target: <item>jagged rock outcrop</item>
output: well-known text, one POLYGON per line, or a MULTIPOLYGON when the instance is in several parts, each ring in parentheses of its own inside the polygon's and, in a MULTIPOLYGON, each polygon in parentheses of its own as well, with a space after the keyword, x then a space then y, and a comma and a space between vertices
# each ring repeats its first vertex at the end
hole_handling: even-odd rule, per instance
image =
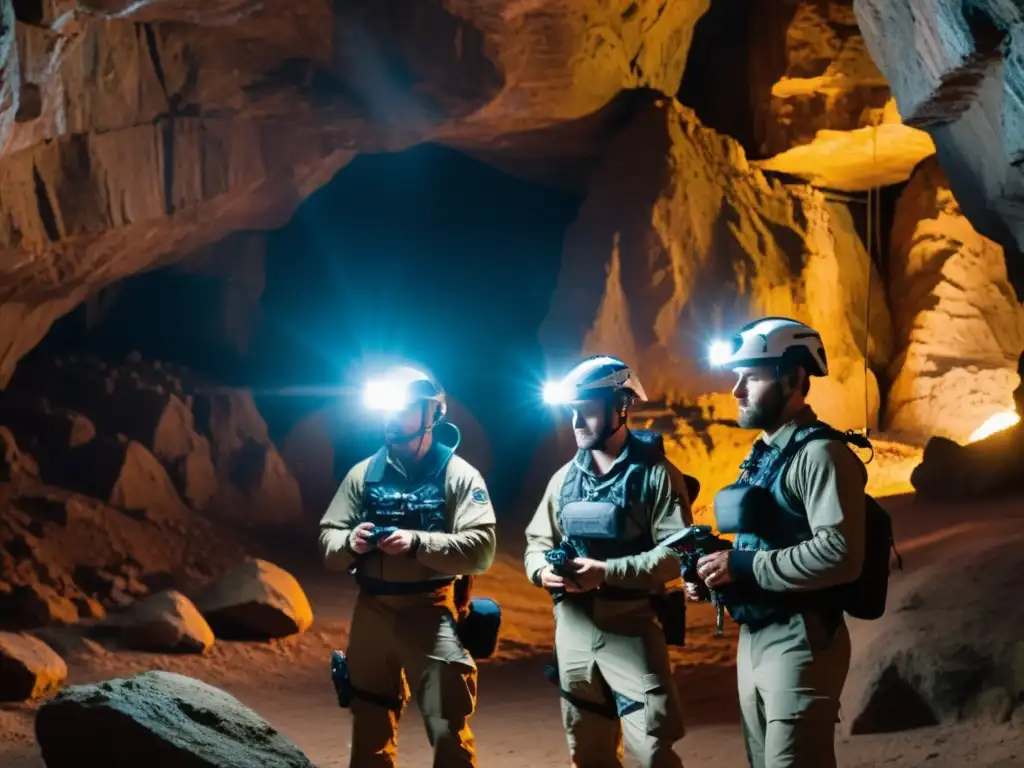
POLYGON ((582 353, 604 352, 621 355, 637 367, 649 395, 655 400, 692 402, 707 392, 728 393, 732 379, 708 370, 707 346, 718 334, 729 333, 755 316, 780 314, 804 319, 823 333, 832 375, 813 382, 810 399, 823 417, 843 428, 864 426, 865 416, 874 424, 878 407, 877 383, 870 369, 865 377, 864 349, 869 275, 871 282, 869 359, 876 365, 888 362, 891 342, 888 311, 882 285, 857 236, 848 210, 804 186, 785 187, 750 167, 736 142, 702 126, 688 109, 671 100, 653 95, 609 146, 591 181, 590 191, 566 237, 562 270, 541 335, 553 371, 564 369, 582 353))
POLYGON ((51 768, 71 768, 90 762, 100 765, 146 765, 155 768, 198 768, 214 765, 258 765, 270 768, 309 768, 313 766, 297 746, 233 696, 199 680, 171 672, 151 671, 128 677, 66 688, 40 708, 36 721, 36 734, 45 764, 51 768))
POLYGON ((359 152, 398 149, 426 140, 439 140, 521 173, 543 173, 577 185, 610 121, 619 114, 615 99, 623 90, 645 85, 674 93, 684 70, 692 29, 709 0, 643 1, 618 7, 589 3, 521 3, 427 2, 412 8, 393 2, 184 2, 96 0, 80 3, 7 3, 0 17, 0 58, 5 74, 0 105, 0 237, 0 386, 9 380, 17 360, 43 337, 53 321, 102 288, 124 277, 172 261, 238 230, 280 227, 303 200, 359 152))
POLYGON ((269 437, 267 427, 248 391, 213 386, 175 365, 144 361, 135 353, 119 366, 90 356, 37 357, 21 366, 9 389, 0 396, 0 424, 8 424, 41 462, 43 480, 125 507, 163 509, 184 503, 191 508, 256 524, 294 521, 303 514, 299 487, 269 437))
MULTIPOLYGON (((889 97, 889 86, 869 55, 857 26, 851 0, 829 0, 823 3, 804 0, 784 0, 753 11, 755 15, 768 16, 777 24, 788 21, 779 35, 784 46, 785 68, 780 78, 772 84, 770 101, 761 108, 768 111, 761 120, 760 154, 773 155, 812 141, 819 130, 847 131, 875 124, 889 97)), ((769 38, 760 45, 779 45, 769 38)))
POLYGON ((991 416, 1014 408, 1012 393, 1019 383, 1016 365, 1024 346, 1024 312, 1008 279, 1002 247, 978 234, 965 217, 939 164, 932 158, 919 169, 897 202, 891 241, 888 283, 892 307, 895 347, 887 409, 887 429, 923 441, 936 435, 964 443, 991 416))
POLYGON ((903 125, 886 81, 870 57, 853 14, 853 0, 782 0, 755 4, 742 0, 718 0, 696 25, 691 56, 679 95, 680 101, 693 108, 704 123, 739 140, 757 167, 800 177, 818 186, 855 192, 907 180, 917 162, 936 151, 928 133, 903 125))
POLYGON ((855 15, 871 56, 888 80, 906 124, 928 131, 936 143, 939 161, 949 177, 951 189, 976 230, 1009 250, 1024 251, 1024 62, 1013 54, 1024 42, 1024 10, 1019 3, 996 0, 976 0, 968 5, 954 0, 854 0, 855 15))
POLYGON ((212 522, 180 505, 156 518, 109 506, 98 500, 34 482, 6 492, 0 502, 0 629, 29 629, 53 623, 74 623, 84 619, 102 619, 108 610, 124 608, 153 589, 161 589, 176 583, 192 589, 225 570, 242 556, 237 536, 229 537, 212 522))

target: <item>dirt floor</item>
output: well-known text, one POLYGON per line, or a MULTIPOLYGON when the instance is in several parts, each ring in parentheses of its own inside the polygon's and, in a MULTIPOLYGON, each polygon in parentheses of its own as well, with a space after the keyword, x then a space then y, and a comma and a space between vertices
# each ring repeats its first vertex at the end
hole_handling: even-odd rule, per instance
MULTIPOLYGON (((302 635, 266 644, 220 642, 204 657, 112 652, 70 633, 47 637, 69 662, 69 685, 159 668, 194 676, 231 692, 294 740, 318 766, 348 766, 350 725, 348 713, 337 706, 329 679, 329 650, 346 645, 348 621, 355 593, 346 576, 324 572, 312 557, 277 562, 292 571, 306 587, 317 617, 313 628, 302 635)), ((496 768, 568 766, 556 691, 540 674, 550 652, 552 621, 548 598, 525 581, 514 536, 505 536, 509 553, 501 555, 492 572, 478 582, 480 593, 497 596, 504 605, 506 629, 499 658, 481 663, 479 711, 472 720, 482 765, 496 768)), ((746 764, 738 724, 734 669, 735 626, 728 626, 726 638, 714 638, 712 610, 698 605, 690 611, 689 646, 675 655, 676 675, 688 721, 688 734, 676 747, 687 766, 741 767, 746 764)), ((841 725, 837 743, 840 767, 981 766, 1005 768, 1024 765, 1024 732, 1019 718, 1007 725, 958 724, 886 735, 847 737, 841 725)), ((899 498, 885 502, 893 511, 911 570, 926 542, 962 528, 965 513, 974 521, 982 518, 977 509, 923 509, 899 498)), ((43 765, 33 738, 33 705, 7 705, 0 709, 0 767, 27 768, 43 765)), ((400 766, 430 766, 430 753, 418 714, 412 705, 403 718, 400 743, 400 766)), ((990 515, 1019 524, 1023 504, 1018 500, 1003 506, 987 508, 990 515)))

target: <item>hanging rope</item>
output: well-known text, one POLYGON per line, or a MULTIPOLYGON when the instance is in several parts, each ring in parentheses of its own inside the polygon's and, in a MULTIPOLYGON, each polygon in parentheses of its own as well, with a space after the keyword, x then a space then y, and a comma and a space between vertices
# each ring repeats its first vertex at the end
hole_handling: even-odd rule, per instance
MULTIPOLYGON (((866 243, 867 257, 867 282, 865 316, 865 331, 863 355, 864 424, 863 432, 866 437, 870 432, 870 403, 868 382, 871 317, 872 271, 875 248, 879 244, 881 232, 880 219, 881 212, 880 201, 880 184, 875 184, 867 189, 866 243)), ((872 174, 877 174, 877 142, 878 116, 872 122, 872 174)))

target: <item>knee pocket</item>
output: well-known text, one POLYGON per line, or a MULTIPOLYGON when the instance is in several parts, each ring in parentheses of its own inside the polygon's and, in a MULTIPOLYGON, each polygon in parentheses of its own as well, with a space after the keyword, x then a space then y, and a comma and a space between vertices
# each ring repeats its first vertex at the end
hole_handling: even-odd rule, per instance
POLYGON ((475 710, 477 691, 477 668, 471 663, 467 664, 461 661, 445 661, 432 658, 419 683, 418 705, 424 716, 451 721, 461 721, 471 716, 475 710))
POLYGON ((671 681, 660 674, 644 674, 642 681, 644 700, 643 705, 644 730, 647 735, 661 739, 674 740, 681 738, 685 734, 679 704, 671 681))

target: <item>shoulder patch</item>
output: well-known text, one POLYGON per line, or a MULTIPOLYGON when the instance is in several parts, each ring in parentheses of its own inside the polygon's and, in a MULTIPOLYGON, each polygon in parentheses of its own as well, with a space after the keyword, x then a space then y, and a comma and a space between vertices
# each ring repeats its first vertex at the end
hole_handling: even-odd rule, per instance
POLYGON ((482 488, 477 487, 472 490, 471 495, 472 501, 478 504, 484 504, 488 503, 489 499, 487 492, 482 488))

